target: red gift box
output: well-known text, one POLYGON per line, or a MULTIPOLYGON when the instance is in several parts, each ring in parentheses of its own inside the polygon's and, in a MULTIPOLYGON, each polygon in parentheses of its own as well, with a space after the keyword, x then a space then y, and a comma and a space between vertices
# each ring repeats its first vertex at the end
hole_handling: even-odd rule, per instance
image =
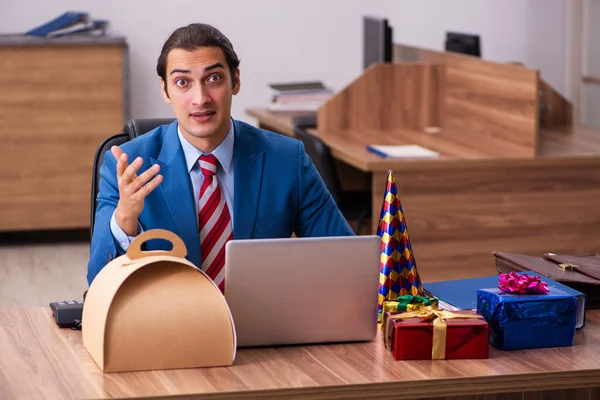
POLYGON ((464 359, 477 359, 488 358, 489 340, 489 328, 487 322, 482 318, 472 318, 478 315, 472 311, 463 311, 453 312, 429 310, 406 313, 387 313, 384 337, 386 347, 391 350, 396 360, 464 359), (435 335, 437 351, 433 349, 435 335), (466 318, 461 318, 460 315, 470 315, 466 318))

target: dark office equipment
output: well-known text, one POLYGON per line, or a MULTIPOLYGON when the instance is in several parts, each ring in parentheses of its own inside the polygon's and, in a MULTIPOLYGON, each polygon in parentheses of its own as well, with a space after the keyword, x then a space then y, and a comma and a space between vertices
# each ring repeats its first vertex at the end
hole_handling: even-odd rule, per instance
POLYGON ((481 57, 480 39, 479 35, 466 34, 453 32, 446 32, 445 50, 447 51, 460 53, 478 57, 481 57))
POLYGON ((83 305, 83 300, 65 300, 63 301, 54 302, 49 304, 57 325, 62 328, 68 328, 76 326, 82 317, 83 305))
POLYGON ((310 157, 342 214, 347 220, 356 221, 356 226, 355 233, 359 235, 366 219, 371 217, 371 191, 343 191, 340 179, 333 156, 331 154, 329 147, 322 142, 317 136, 307 132, 307 129, 316 127, 316 116, 297 116, 293 118, 294 128, 294 133, 297 139, 303 142, 306 152, 310 157))
POLYGON ((102 165, 105 153, 110 150, 113 145, 119 146, 126 142, 159 126, 173 122, 173 119, 132 119, 125 124, 121 133, 112 136, 103 141, 99 146, 96 152, 93 164, 91 198, 91 205, 90 238, 93 233, 96 209, 97 205, 96 200, 98 194, 100 177, 100 169, 102 165))
POLYGON ((300 91, 310 91, 327 90, 326 86, 320 81, 301 81, 297 82, 292 82, 270 83, 269 86, 272 90, 282 93, 285 92, 294 92, 296 93, 300 91))
POLYGON ((377 18, 365 16, 363 18, 363 68, 366 69, 373 63, 384 62, 392 62, 392 36, 393 30, 386 19, 377 18))

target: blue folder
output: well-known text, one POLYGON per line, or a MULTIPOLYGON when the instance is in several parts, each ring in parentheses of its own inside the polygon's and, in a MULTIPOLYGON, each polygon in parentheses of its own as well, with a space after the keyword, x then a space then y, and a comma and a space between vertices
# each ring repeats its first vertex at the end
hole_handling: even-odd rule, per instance
MULTIPOLYGON (((477 289, 498 288, 499 274, 494 276, 437 282, 427 283, 423 283, 423 288, 430 296, 435 297, 444 302, 459 309, 477 309, 477 289)), ((518 274, 524 274, 538 276, 551 287, 561 290, 568 294, 576 297, 578 301, 577 308, 577 321, 576 326, 578 330, 585 326, 585 308, 586 298, 584 294, 565 285, 532 271, 526 271, 518 274)))
POLYGON ((84 21, 88 16, 88 14, 84 12, 68 11, 48 22, 41 25, 27 32, 26 31, 26 35, 35 36, 45 37, 50 33, 57 30, 70 26, 78 22, 84 21))

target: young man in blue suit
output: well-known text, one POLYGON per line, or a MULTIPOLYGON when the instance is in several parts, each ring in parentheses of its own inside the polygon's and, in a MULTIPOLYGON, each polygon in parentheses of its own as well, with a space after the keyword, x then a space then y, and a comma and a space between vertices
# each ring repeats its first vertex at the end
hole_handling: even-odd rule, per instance
MULTIPOLYGON (((353 235, 352 230, 338 209, 301 142, 232 119, 230 113, 232 97, 240 91, 239 60, 229 40, 215 28, 204 24, 193 24, 176 30, 164 44, 157 65, 164 99, 172 108, 177 120, 171 124, 160 127, 106 153, 101 169, 97 209, 87 277, 90 284, 99 271, 112 259, 123 254, 135 236, 146 230, 160 228, 174 232, 186 243, 189 261, 206 271, 224 262, 224 242, 233 239, 268 238, 288 238, 294 233, 299 237, 353 235), (206 156, 214 160, 216 172, 207 175, 206 160, 206 156), (211 248, 207 243, 214 239, 217 243, 211 248), (212 264, 207 267, 207 257, 212 264)), ((146 244, 146 250, 162 250, 163 243, 151 241, 146 244)))

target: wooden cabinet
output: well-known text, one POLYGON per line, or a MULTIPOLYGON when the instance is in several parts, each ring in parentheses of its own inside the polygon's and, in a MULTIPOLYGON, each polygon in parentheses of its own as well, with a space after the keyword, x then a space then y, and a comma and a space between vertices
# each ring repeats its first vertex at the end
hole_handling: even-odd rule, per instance
POLYGON ((0 231, 10 231, 89 228, 92 168, 95 151, 103 139, 121 130, 126 116, 127 70, 127 46, 123 38, 56 38, 52 39, 12 36, 0 37, 0 231))

